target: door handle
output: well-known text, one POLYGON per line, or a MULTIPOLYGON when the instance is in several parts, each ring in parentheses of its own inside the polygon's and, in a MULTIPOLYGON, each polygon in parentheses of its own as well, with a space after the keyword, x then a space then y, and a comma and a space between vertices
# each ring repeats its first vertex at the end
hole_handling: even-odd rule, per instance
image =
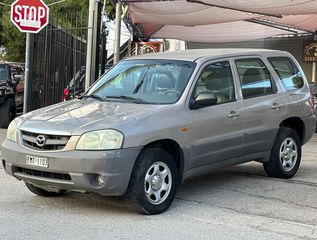
POLYGON ((273 103, 271 107, 272 110, 279 110, 280 109, 280 105, 276 103, 273 103))
POLYGON ((229 119, 230 118, 237 119, 235 118, 239 117, 239 112, 232 111, 227 115, 229 119))

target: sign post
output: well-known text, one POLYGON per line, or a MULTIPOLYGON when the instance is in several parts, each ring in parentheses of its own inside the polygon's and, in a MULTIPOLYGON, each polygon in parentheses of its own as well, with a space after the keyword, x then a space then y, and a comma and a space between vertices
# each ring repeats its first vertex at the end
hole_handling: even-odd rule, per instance
POLYGON ((38 33, 48 24, 49 20, 49 9, 45 3, 41 0, 31 0, 33 1, 25 0, 16 0, 11 6, 11 20, 14 25, 22 32, 27 33, 26 40, 25 70, 24 93, 24 104, 23 113, 27 113, 29 109, 28 98, 29 100, 29 93, 30 89, 29 87, 30 73, 31 51, 31 42, 32 33, 38 33))

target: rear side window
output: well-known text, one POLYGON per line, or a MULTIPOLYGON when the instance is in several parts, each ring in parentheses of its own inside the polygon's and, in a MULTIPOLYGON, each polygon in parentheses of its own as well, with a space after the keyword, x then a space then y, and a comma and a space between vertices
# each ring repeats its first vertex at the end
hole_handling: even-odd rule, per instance
POLYGON ((302 75, 296 66, 290 58, 286 57, 271 57, 273 58, 268 58, 269 61, 275 70, 281 81, 285 89, 289 91, 291 90, 298 89, 302 88, 304 86, 304 82, 302 76, 302 75))
POLYGON ((236 64, 240 80, 242 90, 243 98, 251 98, 274 93, 275 85, 272 84, 272 80, 269 72, 267 68, 264 63, 259 59, 256 58, 252 59, 246 59, 236 60, 236 64))

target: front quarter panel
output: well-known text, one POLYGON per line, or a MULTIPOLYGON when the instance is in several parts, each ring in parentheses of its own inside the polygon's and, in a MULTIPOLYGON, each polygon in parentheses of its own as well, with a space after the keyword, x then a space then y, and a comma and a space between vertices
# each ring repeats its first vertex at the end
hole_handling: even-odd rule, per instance
POLYGON ((170 107, 158 110, 150 115, 137 118, 125 124, 120 126, 118 130, 124 133, 125 137, 123 148, 127 148, 140 146, 144 146, 150 143, 158 140, 167 139, 174 140, 182 147, 188 144, 189 136, 188 131, 183 131, 186 129, 188 121, 187 120, 186 111, 184 111, 181 105, 171 105, 170 107))

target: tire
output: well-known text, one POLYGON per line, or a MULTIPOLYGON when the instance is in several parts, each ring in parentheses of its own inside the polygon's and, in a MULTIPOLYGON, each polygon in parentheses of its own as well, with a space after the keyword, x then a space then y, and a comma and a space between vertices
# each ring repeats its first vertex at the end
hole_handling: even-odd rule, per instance
POLYGON ((271 177, 282 178, 286 179, 293 177, 296 173, 300 165, 301 157, 301 142, 296 132, 291 128, 285 127, 281 127, 278 132, 273 147, 271 151, 270 161, 263 164, 266 174, 271 177))
POLYGON ((131 175, 128 191, 128 195, 132 202, 132 206, 139 212, 146 215, 160 214, 168 209, 174 200, 177 188, 178 178, 178 174, 176 164, 171 155, 161 148, 149 148, 144 150, 143 150, 137 159, 131 175))
POLYGON ((10 123, 13 119, 15 115, 15 110, 14 103, 13 99, 10 98, 4 101, 0 106, 0 114, 1 118, 0 119, 0 127, 3 128, 7 128, 10 123))
POLYGON ((30 191, 36 195, 43 197, 56 197, 65 195, 66 191, 65 190, 61 190, 58 192, 50 192, 43 189, 37 187, 29 183, 25 183, 26 186, 30 191))

